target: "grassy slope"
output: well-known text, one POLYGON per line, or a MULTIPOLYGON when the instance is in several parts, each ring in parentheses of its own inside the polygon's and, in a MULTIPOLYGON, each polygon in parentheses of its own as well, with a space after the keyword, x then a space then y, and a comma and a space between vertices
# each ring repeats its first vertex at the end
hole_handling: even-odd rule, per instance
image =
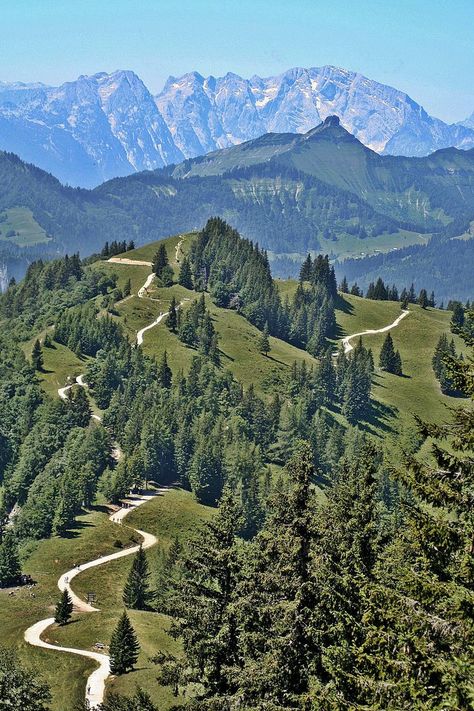
MULTIPOLYGON (((442 395, 431 367, 431 361, 435 347, 442 332, 451 337, 449 327, 450 313, 436 309, 422 310, 418 305, 410 305, 410 313, 391 333, 396 349, 400 349, 403 365, 404 377, 398 377, 381 371, 377 368, 374 383, 373 397, 380 406, 378 427, 397 427, 397 418, 401 419, 402 424, 408 423, 414 414, 439 423, 448 417, 447 407, 459 404, 459 399, 442 395)), ((373 328, 377 329, 388 325, 394 321, 401 311, 397 302, 375 302, 348 295, 344 295, 343 310, 337 310, 337 320, 341 336, 373 328)), ((377 367, 381 346, 387 334, 366 335, 362 340, 365 346, 372 348, 377 367)), ((462 347, 459 339, 455 336, 455 342, 458 349, 462 347)))
POLYGON ((6 221, 0 223, 0 240, 15 244, 22 247, 49 242, 51 238, 47 236, 45 230, 36 222, 30 209, 21 207, 17 208, 12 208, 8 209, 3 212, 7 217, 6 221), (12 237, 7 237, 9 230, 13 230, 18 233, 12 237))
MULTIPOLYGON (((24 630, 36 621, 52 615, 59 595, 57 580, 60 574, 74 565, 115 551, 114 542, 120 540, 125 545, 131 544, 131 532, 127 525, 120 526, 109 522, 105 507, 96 507, 96 509, 80 517, 77 525, 67 538, 54 538, 39 542, 26 557, 24 568, 38 583, 34 590, 35 598, 25 587, 11 597, 6 590, 0 591, 0 623, 3 644, 17 647, 24 662, 36 668, 50 685, 53 696, 52 711, 67 711, 83 699, 86 679, 94 667, 93 663, 76 656, 27 646, 23 641, 24 630), (68 698, 68 706, 64 705, 64 698, 68 698)), ((96 642, 108 643, 113 629, 123 608, 121 597, 124 583, 131 564, 131 558, 126 558, 80 574, 74 582, 74 589, 84 597, 88 591, 95 591, 101 612, 90 614, 74 615, 72 623, 62 628, 52 627, 46 635, 47 640, 63 645, 91 649, 96 642)), ((165 551, 176 534, 184 540, 198 523, 212 516, 212 510, 197 504, 189 493, 179 490, 171 490, 132 513, 125 523, 155 533, 160 545, 148 552, 153 584, 160 561, 160 549, 165 551)), ((147 612, 131 611, 130 615, 143 649, 135 672, 114 680, 110 686, 123 693, 132 693, 137 683, 151 692, 162 709, 168 709, 175 701, 167 688, 159 687, 156 683, 157 669, 148 659, 160 650, 177 651, 177 645, 166 633, 170 621, 163 615, 147 612)))

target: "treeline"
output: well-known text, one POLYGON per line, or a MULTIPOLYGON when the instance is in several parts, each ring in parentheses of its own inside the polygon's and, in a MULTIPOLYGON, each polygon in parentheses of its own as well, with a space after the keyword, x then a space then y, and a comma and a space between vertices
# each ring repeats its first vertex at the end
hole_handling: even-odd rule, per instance
POLYGON ((128 240, 118 241, 114 240, 110 242, 106 241, 99 255, 103 258, 107 258, 112 257, 118 254, 124 253, 135 249, 135 244, 133 240, 128 240))
MULTIPOLYGON (((422 288, 417 296, 413 282, 409 288, 403 288, 400 293, 395 283, 390 286, 386 285, 380 276, 375 282, 370 282, 364 297, 371 300, 378 300, 399 301, 405 306, 410 303, 414 304, 418 304, 423 308, 432 307, 433 309, 436 305, 434 291, 428 296, 426 289, 422 288)), ((354 295, 363 297, 365 292, 355 283, 350 287, 345 276, 340 283, 340 289, 341 293, 350 293, 354 295)))

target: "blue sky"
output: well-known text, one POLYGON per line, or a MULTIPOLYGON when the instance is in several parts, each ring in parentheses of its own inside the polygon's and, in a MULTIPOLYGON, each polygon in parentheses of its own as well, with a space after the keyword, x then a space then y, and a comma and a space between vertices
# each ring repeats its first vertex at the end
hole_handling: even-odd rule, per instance
POLYGON ((1 11, 0 80, 39 81, 55 84, 74 79, 79 75, 118 69, 134 69, 153 92, 159 91, 169 74, 178 76, 190 70, 217 75, 232 71, 247 77, 255 73, 265 76, 281 72, 293 66, 316 66, 331 64, 358 71, 372 78, 404 90, 433 114, 447 121, 461 120, 474 111, 474 0, 243 0, 21 0, 3 1, 1 11))

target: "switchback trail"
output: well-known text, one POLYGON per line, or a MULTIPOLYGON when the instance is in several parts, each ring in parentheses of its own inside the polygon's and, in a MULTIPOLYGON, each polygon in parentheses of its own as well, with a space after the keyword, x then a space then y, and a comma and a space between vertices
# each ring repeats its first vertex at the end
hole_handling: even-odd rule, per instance
POLYGON ((348 353, 353 350, 353 346, 350 341, 356 338, 368 335, 372 335, 387 332, 394 328, 398 326, 402 319, 409 315, 409 310, 403 310, 401 313, 393 323, 387 326, 380 329, 371 329, 361 332, 353 334, 347 336, 342 339, 342 344, 344 349, 344 353, 348 353))
MULTIPOLYGON (((24 640, 31 645, 46 649, 83 656, 98 662, 99 666, 89 676, 86 685, 86 699, 92 710, 103 701, 105 690, 105 681, 110 675, 110 659, 108 655, 87 650, 58 646, 42 640, 42 636, 50 626, 54 624, 54 617, 38 621, 24 632, 24 640)), ((99 610, 83 600, 70 588, 71 580, 83 571, 136 553, 141 545, 134 546, 93 560, 79 565, 72 569, 62 574, 58 581, 58 587, 60 591, 67 589, 71 597, 76 611, 85 613, 98 612, 99 610)), ((130 496, 123 502, 125 507, 113 512, 108 519, 115 523, 121 523, 129 512, 160 494, 164 493, 165 489, 161 489, 138 496, 130 496)), ((155 536, 140 530, 130 528, 143 539, 141 544, 143 549, 147 549, 158 543, 155 536)))

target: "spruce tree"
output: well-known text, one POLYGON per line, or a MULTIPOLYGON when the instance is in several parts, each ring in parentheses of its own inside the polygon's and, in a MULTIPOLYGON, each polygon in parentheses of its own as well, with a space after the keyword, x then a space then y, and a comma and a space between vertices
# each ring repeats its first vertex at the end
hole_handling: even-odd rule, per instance
POLYGON ((422 288, 420 292, 418 299, 418 303, 421 307, 422 309, 426 309, 429 305, 429 300, 426 289, 422 288))
POLYGON ((310 281, 312 275, 312 271, 313 265, 311 256, 308 252, 308 254, 300 269, 300 273, 299 275, 300 281, 310 281))
POLYGON ((40 340, 36 339, 33 347, 32 354, 32 364, 36 371, 42 371, 44 363, 43 359, 43 355, 40 340))
POLYGON ((379 360, 379 366, 384 370, 390 373, 398 375, 402 375, 402 366, 401 357, 399 351, 395 351, 393 340, 389 331, 388 332, 381 349, 379 360))
POLYGON ((164 351, 161 357, 160 361, 158 365, 158 380, 162 387, 170 389, 172 382, 172 373, 171 369, 168 364, 167 357, 167 353, 168 352, 164 351))
POLYGON ((177 324, 177 313, 176 298, 173 296, 170 303, 167 320, 167 326, 172 332, 176 332, 177 324))
POLYGON ((347 279, 344 275, 339 288, 341 293, 345 294, 349 293, 349 289, 347 279))
POLYGON ((129 277, 125 283, 123 290, 123 297, 128 297, 131 293, 131 280, 129 277))
POLYGON ((123 599, 125 606, 131 609, 143 610, 147 609, 152 596, 149 590, 149 578, 150 576, 147 557, 141 545, 135 556, 124 588, 123 599))
POLYGON ((174 620, 170 634, 182 640, 189 679, 202 685, 207 695, 220 696, 228 693, 233 684, 231 671, 239 660, 233 604, 235 600, 235 591, 240 567, 238 554, 239 550, 236 535, 241 526, 240 512, 232 492, 225 489, 217 513, 189 543, 183 560, 184 574, 179 593, 175 598, 174 620))
POLYGON ((66 624, 70 619, 72 614, 73 608, 73 603, 68 591, 67 588, 65 588, 56 606, 55 615, 54 619, 56 623, 62 626, 66 624))
POLYGON ((109 649, 110 663, 110 670, 111 674, 118 675, 123 674, 133 669, 134 665, 137 661, 140 648, 137 637, 126 612, 124 611, 117 624, 112 636, 109 649))
POLYGON ((193 283, 191 267, 188 257, 184 257, 181 265, 180 270, 178 281, 180 285, 188 289, 193 290, 193 283))
POLYGON ((17 584, 21 575, 21 566, 18 551, 17 541, 14 532, 9 529, 4 535, 3 540, 0 546, 0 586, 5 587, 17 584))
POLYGON ((157 277, 161 278, 163 270, 169 263, 165 245, 161 243, 153 259, 152 265, 153 271, 157 277))
POLYGON ((260 335, 259 334, 257 346, 260 353, 263 353, 266 357, 270 349, 269 334, 268 323, 266 323, 264 328, 260 335))

